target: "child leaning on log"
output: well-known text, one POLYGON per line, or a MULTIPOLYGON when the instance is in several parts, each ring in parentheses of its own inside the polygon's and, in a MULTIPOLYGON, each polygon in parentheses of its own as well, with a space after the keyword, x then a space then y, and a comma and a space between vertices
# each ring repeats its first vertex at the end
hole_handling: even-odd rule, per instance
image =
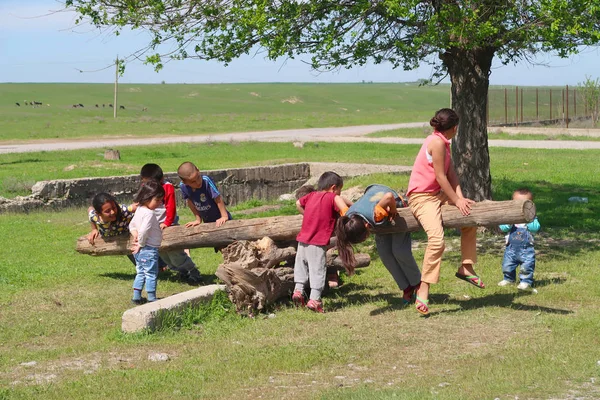
MULTIPOLYGON (((337 221, 335 230, 338 252, 343 264, 352 267, 355 263, 352 245, 362 242, 368 238, 371 228, 388 226, 392 224, 397 213, 397 207, 407 207, 406 201, 395 191, 384 185, 375 184, 367 187, 363 196, 347 209, 337 221)), ((421 274, 412 253, 411 244, 411 236, 409 232, 399 232, 388 234, 375 234, 375 240, 377 251, 382 262, 393 278, 398 286, 403 292, 403 302, 406 306, 413 300, 414 294, 421 280, 421 274)))
MULTIPOLYGON (((324 312, 321 296, 326 282, 326 253, 338 214, 342 210, 351 204, 340 196, 343 185, 343 180, 336 172, 327 171, 320 176, 317 186, 317 190, 309 193, 297 200, 296 205, 300 213, 304 215, 300 232, 297 236, 298 246, 294 268, 294 277, 295 287, 292 297, 293 302, 299 306, 305 306, 315 312, 324 312), (310 292, 309 301, 305 303, 305 288, 310 281, 310 292)), ((349 274, 353 273, 353 268, 346 268, 349 274)))
MULTIPOLYGON (((170 182, 165 182, 162 169, 159 165, 152 163, 148 163, 143 166, 140 172, 142 182, 153 180, 162 186, 165 193, 163 201, 154 211, 160 225, 163 230, 171 226, 178 225, 179 218, 176 211, 176 201, 174 187, 170 182)), ((160 257, 172 270, 176 271, 179 279, 186 281, 192 285, 199 285, 202 281, 200 274, 195 264, 185 250, 160 251, 160 257)))
POLYGON ((187 203, 190 209, 195 216, 195 221, 186 223, 186 227, 196 226, 203 222, 208 223, 214 222, 218 228, 232 218, 226 207, 222 197, 216 186, 210 177, 201 175, 197 167, 192 162, 184 162, 179 167, 177 172, 182 182, 180 186, 183 198, 187 203))
MULTIPOLYGON (((328 267, 326 273, 326 282, 327 286, 331 289, 337 288, 340 286, 339 273, 338 269, 334 267, 328 267)), ((316 190, 313 185, 303 185, 297 190, 295 194, 296 200, 298 200, 308 194, 316 190)))
MULTIPOLYGON (((464 216, 469 215, 472 206, 475 202, 464 197, 451 159, 450 146, 451 139, 455 137, 457 133, 459 118, 455 111, 451 109, 444 108, 439 110, 431 120, 430 125, 434 128, 434 132, 426 138, 416 158, 409 181, 408 192, 410 209, 427 234, 428 242, 424 257, 422 269, 422 280, 416 295, 416 310, 426 316, 429 312, 429 285, 439 281, 441 259, 445 248, 444 235, 441 214, 441 206, 447 204, 454 204, 464 216)), ((461 250, 462 262, 455 276, 479 288, 486 288, 480 277, 476 275, 473 266, 476 261, 476 227, 462 227, 461 232, 461 250)))
MULTIPOLYGON (((125 234, 129 235, 129 225, 138 204, 133 204, 128 206, 119 204, 115 198, 108 193, 103 192, 93 196, 92 205, 88 210, 88 218, 90 222, 92 230, 87 237, 89 244, 94 245, 96 237, 111 237, 125 234)), ((127 256, 133 264, 137 264, 132 254, 127 256)))

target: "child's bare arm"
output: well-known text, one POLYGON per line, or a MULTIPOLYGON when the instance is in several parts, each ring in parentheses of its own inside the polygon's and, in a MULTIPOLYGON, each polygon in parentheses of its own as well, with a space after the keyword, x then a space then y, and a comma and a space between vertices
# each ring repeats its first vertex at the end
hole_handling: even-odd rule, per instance
MULTIPOLYGON (((469 215, 470 213, 471 206, 474 202, 472 200, 466 199, 462 196, 462 191, 460 191, 460 186, 453 186, 447 176, 445 169, 445 163, 446 151, 444 143, 440 140, 434 140, 429 144, 433 161, 433 165, 436 179, 442 190, 448 197, 451 203, 457 206, 463 215, 469 215), (458 187, 458 193, 454 190, 458 187)), ((453 168, 450 168, 450 178, 455 180, 454 185, 456 185, 457 181, 453 168)))
POLYGON ((217 227, 219 227, 223 225, 229 218, 228 214, 227 213, 226 207, 222 198, 222 196, 218 196, 218 197, 214 199, 220 212, 221 216, 222 217, 216 220, 218 221, 215 221, 217 227))
POLYGON ((199 213, 191 199, 187 199, 187 204, 190 209, 194 215, 195 216, 195 220, 191 222, 186 223, 184 227, 189 227, 196 226, 202 223, 202 219, 199 213))
POLYGON ((346 206, 349 207, 353 205, 353 202, 345 197, 344 196, 340 196, 343 200, 346 206))
MULTIPOLYGON (((88 242, 92 245, 94 245, 95 239, 99 236, 99 232, 97 228, 96 224, 91 221, 90 222, 91 227, 91 231, 87 236, 88 242)), ((90 206, 88 209, 88 216, 93 209, 94 211, 94 208, 90 206)))
POLYGON ((132 254, 136 254, 139 250, 140 249, 140 245, 138 241, 138 234, 137 230, 131 230, 130 233, 132 237, 132 243, 131 248, 132 254))
POLYGON ((94 245, 95 241, 96 238, 100 235, 98 230, 95 224, 91 222, 90 221, 91 227, 91 231, 88 235, 87 237, 88 241, 91 245, 94 245))
POLYGON ((389 220, 393 220, 397 214, 397 209, 395 196, 391 192, 387 192, 378 203, 377 205, 387 211, 389 220))
POLYGON ((342 211, 348 208, 348 206, 346 201, 343 197, 336 195, 334 199, 335 204, 340 211, 342 211))
POLYGON ((297 200, 296 203, 296 207, 299 212, 299 213, 303 215, 304 213, 304 206, 303 208, 299 200, 297 200))

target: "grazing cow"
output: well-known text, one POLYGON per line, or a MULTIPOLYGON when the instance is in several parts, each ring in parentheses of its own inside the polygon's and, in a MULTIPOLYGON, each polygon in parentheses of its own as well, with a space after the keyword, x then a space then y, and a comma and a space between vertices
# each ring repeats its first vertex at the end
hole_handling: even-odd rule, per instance
POLYGON ((29 105, 28 101, 25 100, 24 103, 26 106, 29 105))
POLYGON ((79 102, 78 106, 84 108, 84 105, 80 103, 79 102))
POLYGON ((147 112, 147 107, 145 107, 141 110, 145 112, 146 110, 147 112))
POLYGON ((80 106, 78 104, 74 104, 73 103, 72 108, 77 108, 80 106))
POLYGON ((119 108, 124 110, 126 108, 122 105, 120 105, 119 108))
POLYGON ((98 108, 100 106, 97 104, 95 104, 95 107, 98 108))
POLYGON ((36 105, 42 105, 43 103, 42 102, 34 101, 33 100, 33 104, 36 105))
POLYGON ((102 107, 105 108, 105 104, 102 104, 102 107))
POLYGON ((15 103, 17 107, 18 105, 20 108, 20 103, 17 102, 15 103))
POLYGON ((110 105, 108 106, 112 108, 114 106, 112 104, 108 104, 110 105))

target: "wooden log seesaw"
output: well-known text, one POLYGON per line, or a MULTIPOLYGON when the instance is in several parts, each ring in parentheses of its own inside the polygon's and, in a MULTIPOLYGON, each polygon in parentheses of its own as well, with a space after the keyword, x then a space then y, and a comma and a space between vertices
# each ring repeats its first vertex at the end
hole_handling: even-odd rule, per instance
MULTIPOLYGON (((288 244, 293 242, 300 231, 303 215, 232 220, 217 228, 214 223, 204 223, 195 227, 175 226, 164 230, 161 250, 165 251, 178 249, 208 247, 224 247, 223 252, 224 261, 216 271, 216 275, 226 283, 229 295, 239 312, 250 312, 262 310, 265 306, 288 294, 293 288, 293 264, 296 252, 295 246, 288 244)), ((473 205, 470 215, 464 217, 456 206, 442 206, 442 219, 445 228, 457 228, 469 226, 492 226, 532 222, 536 214, 534 203, 528 200, 512 200, 508 201, 483 201, 473 205)), ((130 254, 130 236, 121 236, 106 238, 97 237, 93 246, 89 243, 85 235, 77 240, 76 250, 80 253, 95 256, 122 255, 130 254)), ((408 208, 399 209, 393 225, 382 229, 373 229, 372 233, 386 233, 416 231, 422 228, 408 208)), ((328 252, 327 264, 331 267, 343 268, 333 252, 328 252)), ((365 254, 358 254, 357 259, 359 268, 369 265, 370 257, 365 254)))

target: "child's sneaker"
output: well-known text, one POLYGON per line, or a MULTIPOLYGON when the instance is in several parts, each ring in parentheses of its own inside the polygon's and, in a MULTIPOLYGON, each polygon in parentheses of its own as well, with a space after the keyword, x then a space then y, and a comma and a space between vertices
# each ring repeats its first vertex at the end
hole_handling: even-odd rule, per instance
POLYGON ((306 307, 311 310, 315 312, 322 313, 324 313, 323 305, 322 301, 310 299, 307 304, 306 307))
POLYGON ((187 277, 187 282, 191 285, 201 285, 203 282, 202 278, 198 270, 196 269, 190 271, 187 277))
POLYGON ((531 289, 531 284, 524 282, 520 282, 517 287, 517 289, 522 290, 527 290, 531 289))
POLYGON ((498 283, 498 286, 503 287, 514 284, 515 283, 504 279, 498 283))
POLYGON ((303 307, 307 304, 306 303, 305 297, 303 292, 299 290, 297 290, 293 292, 292 296, 292 300, 296 307, 303 307))

